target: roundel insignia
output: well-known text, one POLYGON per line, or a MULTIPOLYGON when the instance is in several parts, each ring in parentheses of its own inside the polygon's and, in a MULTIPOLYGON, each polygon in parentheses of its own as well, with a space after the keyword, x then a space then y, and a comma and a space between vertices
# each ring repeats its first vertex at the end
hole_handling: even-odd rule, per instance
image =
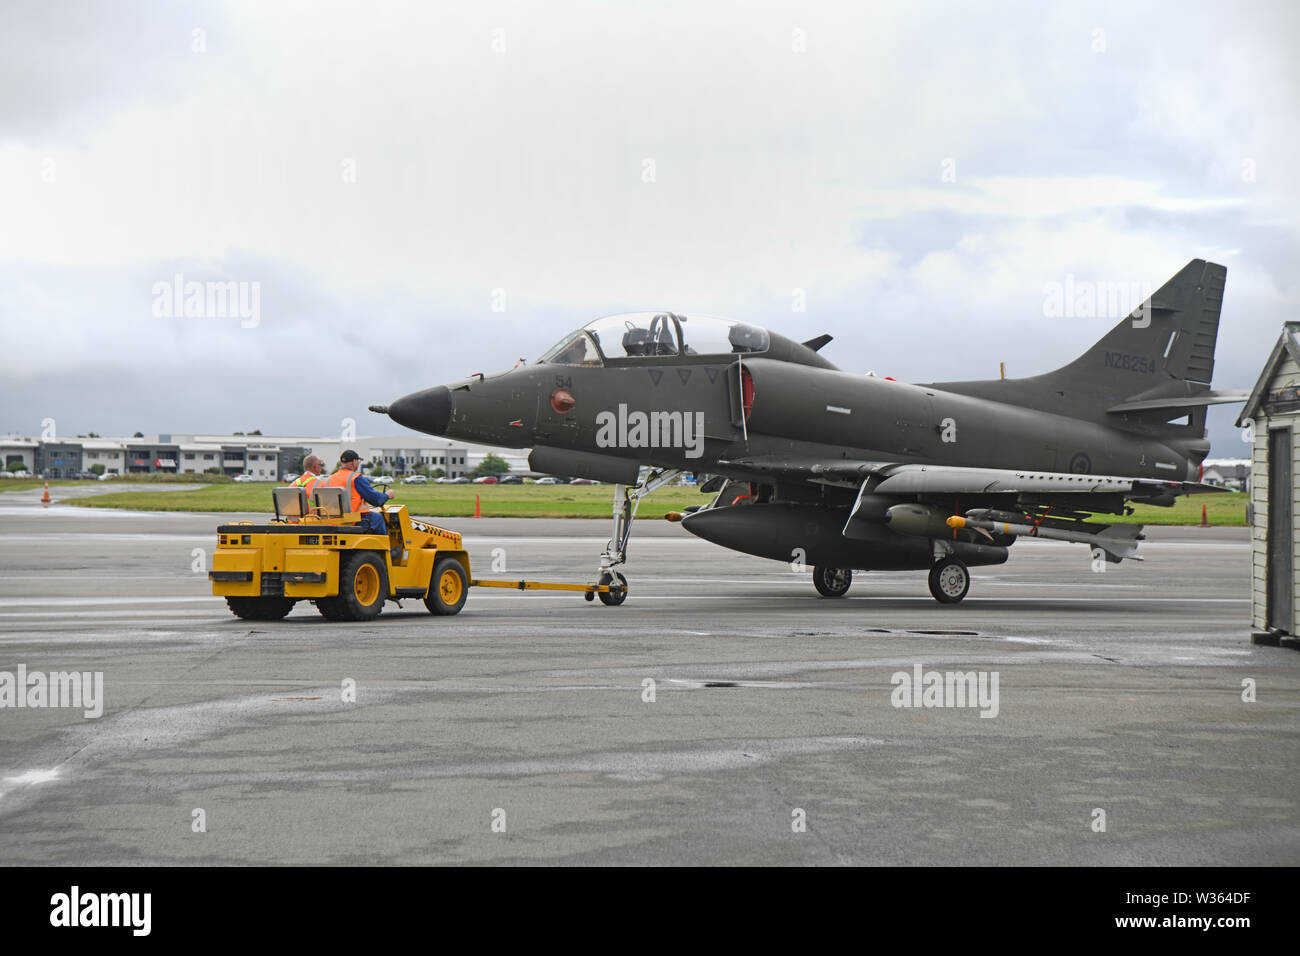
POLYGON ((1079 474, 1091 474, 1092 464, 1090 457, 1085 453, 1079 452, 1072 457, 1069 464, 1069 472, 1079 474))

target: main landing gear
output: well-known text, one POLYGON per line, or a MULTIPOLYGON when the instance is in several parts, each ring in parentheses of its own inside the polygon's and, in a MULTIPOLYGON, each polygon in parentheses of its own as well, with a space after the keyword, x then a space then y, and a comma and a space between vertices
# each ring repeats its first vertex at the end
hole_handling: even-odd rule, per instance
POLYGON ((816 589, 823 597, 834 598, 843 597, 848 591, 852 581, 852 570, 819 565, 813 568, 813 582, 816 589))
MULTIPOLYGON (((644 480, 632 486, 621 484, 614 485, 613 508, 613 534, 600 558, 598 573, 598 584, 611 586, 609 592, 601 592, 597 595, 606 606, 620 606, 626 599, 628 588, 626 577, 614 569, 625 562, 632 525, 640 500, 665 485, 677 480, 684 472, 680 469, 659 469, 650 472, 644 480)), ((590 591, 584 596, 589 602, 595 598, 590 591)))
MULTIPOLYGON (((965 563, 953 555, 944 542, 936 540, 934 550, 934 561, 929 570, 928 584, 932 596, 941 603, 954 604, 963 600, 970 588, 970 572, 965 563)), ((852 582, 852 570, 822 565, 813 568, 813 582, 818 594, 828 598, 840 598, 846 594, 852 582)))
POLYGON ((952 604, 960 602, 966 595, 970 586, 970 572, 965 563, 953 555, 951 546, 941 539, 935 539, 932 544, 934 561, 929 572, 928 583, 931 594, 939 603, 952 604))
POLYGON ((967 566, 957 558, 950 557, 933 564, 929 572, 929 588, 933 597, 940 602, 950 604, 959 602, 965 597, 970 585, 970 575, 967 566))

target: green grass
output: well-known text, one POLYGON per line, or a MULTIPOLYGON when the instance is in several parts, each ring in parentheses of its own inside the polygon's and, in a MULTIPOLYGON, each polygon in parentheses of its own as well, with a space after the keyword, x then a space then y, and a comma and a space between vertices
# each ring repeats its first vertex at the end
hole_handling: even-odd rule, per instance
POLYGON ((1246 526, 1246 507, 1249 495, 1237 492, 1223 492, 1179 497, 1172 507, 1166 508, 1143 505, 1134 505, 1135 513, 1131 516, 1098 515, 1097 520, 1109 523, 1136 523, 1148 525, 1195 525, 1200 523, 1202 505, 1206 507, 1209 524, 1217 526, 1246 526))
MULTIPOLYGON (((525 485, 432 485, 395 485, 394 503, 405 504, 413 515, 461 517, 473 515, 476 495, 480 497, 483 517, 611 517, 612 486, 525 485)), ((271 512, 272 482, 206 486, 192 491, 164 492, 133 492, 99 495, 69 502, 78 506, 158 511, 271 512)), ((638 514, 641 518, 662 518, 665 512, 709 500, 692 487, 663 488, 642 502, 638 514)))
MULTIPOLYGON (((465 517, 474 514, 475 496, 479 497, 484 517, 603 518, 611 515, 612 486, 524 485, 432 485, 395 485, 397 503, 405 503, 412 514, 443 517, 465 517)), ((108 493, 67 502, 78 506, 155 511, 270 512, 272 483, 219 483, 188 491, 153 491, 108 493)), ((1200 522, 1202 504, 1206 506, 1211 526, 1245 526, 1246 494, 1227 492, 1179 497, 1172 508, 1137 505, 1133 516, 1098 515, 1096 521, 1161 525, 1194 525, 1200 522)), ((642 518, 662 518, 663 513, 710 500, 692 487, 665 487, 643 501, 638 514, 642 518)), ((3 490, 19 490, 23 487, 40 487, 40 481, 7 481, 3 490)), ((60 485, 97 484, 93 482, 51 482, 51 488, 60 485)))
MULTIPOLYGON (((36 488, 42 488, 45 482, 41 479, 10 479, 6 480, 0 479, 0 492, 11 491, 21 491, 36 488)), ((61 487, 70 487, 96 485, 107 486, 108 482, 101 483, 97 481, 87 480, 51 480, 49 483, 52 490, 61 487)))

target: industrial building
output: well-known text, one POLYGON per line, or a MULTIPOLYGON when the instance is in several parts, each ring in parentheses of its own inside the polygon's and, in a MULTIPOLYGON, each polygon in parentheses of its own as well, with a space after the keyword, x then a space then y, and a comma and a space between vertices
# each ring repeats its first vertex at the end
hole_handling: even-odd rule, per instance
POLYGON ((256 480, 275 481, 299 468, 302 457, 311 453, 323 459, 328 470, 334 468, 343 449, 356 449, 371 474, 403 475, 421 467, 441 470, 450 477, 466 476, 490 453, 505 459, 513 472, 527 473, 526 451, 508 452, 411 435, 343 438, 338 437, 189 434, 172 433, 139 437, 38 439, 19 436, 0 437, 0 451, 5 467, 19 461, 28 472, 51 479, 69 478, 100 469, 110 475, 153 474, 200 474, 214 471, 228 476, 247 475, 256 480))

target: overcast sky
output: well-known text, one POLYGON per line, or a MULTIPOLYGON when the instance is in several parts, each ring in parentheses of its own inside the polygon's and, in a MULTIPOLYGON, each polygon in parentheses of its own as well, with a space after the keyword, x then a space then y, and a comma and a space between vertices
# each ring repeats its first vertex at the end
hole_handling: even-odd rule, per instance
MULTIPOLYGON (((6 2, 0 32, 0 431, 34 435, 49 416, 60 433, 246 432, 332 434, 350 417, 361 434, 392 434, 398 427, 364 409, 423 387, 533 359, 569 330, 605 313, 655 308, 732 315, 798 338, 833 333, 824 354, 842 368, 920 382, 995 377, 1001 360, 1016 377, 1051 370, 1081 353, 1122 316, 1061 318, 1044 314, 1049 283, 1103 282, 1149 291, 1197 256, 1229 267, 1214 386, 1249 389, 1300 292, 1299 6, 1293 3, 654 3, 222 3, 6 2), (256 318, 162 315, 158 287, 183 282, 235 281, 258 294, 256 318)), ((1232 407, 1212 413, 1213 456, 1241 456, 1232 407)))

